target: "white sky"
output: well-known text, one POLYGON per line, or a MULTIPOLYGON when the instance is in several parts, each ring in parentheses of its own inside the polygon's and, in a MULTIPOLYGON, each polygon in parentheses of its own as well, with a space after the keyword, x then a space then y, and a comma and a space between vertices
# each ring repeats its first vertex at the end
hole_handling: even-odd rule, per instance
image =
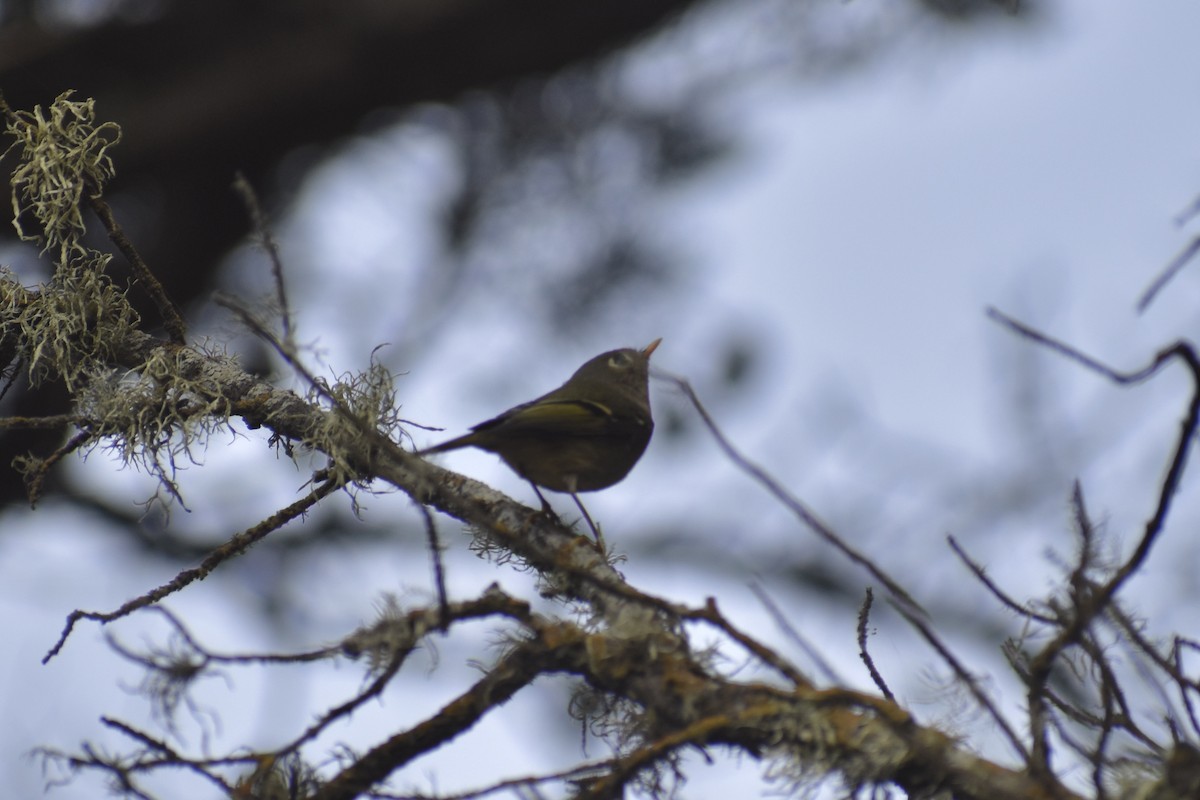
MULTIPOLYGON (((844 398, 888 435, 891 460, 899 441, 916 443, 908 469, 944 459, 927 482, 957 474, 966 481, 1022 451, 1000 409, 997 365, 1018 360, 1029 347, 984 318, 984 307, 995 304, 1118 366, 1139 366, 1170 339, 1190 335, 1200 268, 1187 270, 1145 316, 1133 313, 1137 296, 1198 227, 1177 228, 1172 219, 1200 193, 1200 4, 1187 0, 1141 3, 1070 0, 1048 28, 1034 37, 968 38, 919 60, 902 56, 826 85, 771 79, 716 102, 713 112, 740 130, 741 154, 669 193, 657 210, 664 235, 681 234, 693 258, 685 302, 657 304, 626 330, 631 340, 597 342, 544 364, 535 388, 502 385, 488 402, 472 402, 460 388, 531 344, 503 313, 474 308, 477 323, 432 345, 460 369, 455 376, 414 375, 405 399, 406 414, 455 431, 552 386, 594 351, 666 337, 654 360, 712 392, 710 347, 727 325, 748 330, 769 373, 748 397, 716 398, 713 404, 737 442, 832 519, 852 522, 854 505, 897 488, 925 500, 937 494, 919 475, 864 469, 879 445, 853 438, 829 445, 826 412, 844 398), (795 457, 808 445, 820 458, 795 457)), ((146 562, 112 537, 96 537, 96 521, 51 508, 6 514, 0 539, 0 628, 8 632, 0 679, 9 688, 0 703, 11 734, 0 760, 0 782, 33 797, 42 785, 37 764, 22 755, 38 742, 72 748, 86 738, 126 746, 100 733, 99 714, 143 720, 142 701, 115 690, 115 675, 134 685, 138 674, 113 661, 94 626, 85 624, 50 667, 37 663, 73 607, 108 609, 172 575, 167 565, 146 562)), ((754 553, 792 537, 797 548, 818 546, 709 449, 694 446, 682 454, 660 444, 626 482, 588 502, 609 531, 727 518, 738 539, 729 556, 747 560, 745 579, 713 578, 689 563, 674 570, 626 564, 630 578, 647 590, 691 603, 716 592, 732 615, 771 638, 775 632, 744 585, 755 575, 754 553), (763 514, 750 531, 741 517, 750 502, 763 514)), ((1060 416, 1050 433, 1071 441, 1078 419, 1109 418, 1136 431, 1076 450, 1064 445, 1062 504, 1039 522, 1042 532, 1064 530, 1069 480, 1079 474, 1114 530, 1129 536, 1144 516, 1188 388, 1176 375, 1134 393, 1118 391, 1048 356, 1060 416)), ((313 564, 295 611, 317 638, 276 642, 238 613, 252 594, 262 560, 189 589, 169 604, 222 649, 297 649, 316 645, 368 616, 380 591, 426 586, 426 567, 348 550, 345 562, 313 564)), ((867 518, 893 520, 895 528, 845 531, 857 543, 894 546, 896 573, 933 597, 968 583, 940 542, 949 525, 1005 579, 1027 578, 1026 594, 1045 588, 1047 546, 1069 553, 1069 542, 988 529, 987 519, 929 519, 927 505, 896 498, 867 518)), ((238 674, 234 691, 214 680, 205 693, 224 721, 221 740, 271 742, 278 733, 256 716, 262 710, 295 729, 309 718, 291 693, 317 704, 358 687, 358 669, 343 665, 317 687, 294 674, 258 691, 253 673, 238 674), (253 708, 230 708, 230 697, 250 697, 253 708)), ((188 473, 196 514, 178 521, 208 531, 246 527, 247 471, 261 469, 261 441, 222 443, 205 457, 215 474, 188 473), (210 509, 206 486, 228 500, 210 509)), ((1182 627, 1195 603, 1195 552, 1176 525, 1149 570, 1162 592, 1137 595, 1148 615, 1182 627)), ((373 315, 353 330, 336 330, 345 308, 324 314, 299 297, 302 329, 319 338, 333 371, 359 368, 395 322, 373 315)), ((500 747, 527 716, 557 713, 530 697, 474 734, 470 757, 512 776, 548 768, 565 756, 500 747)), ((307 202, 302 209, 363 246, 365 262, 389 216, 376 208, 307 202)), ((800 611, 796 623, 860 682, 847 622, 800 611)), ((473 560, 450 532, 452 575, 464 595, 495 579, 517 592, 528 584, 521 575, 473 560)), ((320 286, 339 303, 357 304, 373 290, 354 259, 330 246, 341 279, 320 286)), ((524 497, 527 490, 489 456, 461 453, 444 463, 524 497)), ((718 770, 689 786, 688 797, 727 797, 754 781, 754 766, 718 770)), ((436 774, 440 790, 479 784, 453 771, 466 751, 449 748, 403 778, 418 783, 436 774)), ((98 454, 81 468, 107 490, 139 498, 140 476, 112 471, 98 454)), ((395 724, 395 700, 343 736, 368 744, 395 724)), ((904 635, 883 630, 878 653, 900 675, 913 658, 904 635)), ((278 495, 260 499, 266 514, 307 478, 280 463, 278 495)), ((470 639, 443 647, 439 669, 458 674, 463 659, 477 654, 470 639)), ((368 499, 368 522, 412 513, 399 498, 368 499)), ((96 797, 99 783, 85 777, 52 796, 96 797)), ((425 253, 420 243, 394 258, 399 270, 425 253)), ((1181 496, 1179 514, 1193 519, 1197 503, 1181 496)), ((774 587, 785 604, 804 601, 786 587, 774 587)), ((427 145, 426 163, 437 170, 436 145, 427 145)), ((677 402, 660 388, 655 404, 677 402)), ((313 178, 337 185, 336 172, 313 178)), ((406 698, 405 717, 420 712, 406 698)))

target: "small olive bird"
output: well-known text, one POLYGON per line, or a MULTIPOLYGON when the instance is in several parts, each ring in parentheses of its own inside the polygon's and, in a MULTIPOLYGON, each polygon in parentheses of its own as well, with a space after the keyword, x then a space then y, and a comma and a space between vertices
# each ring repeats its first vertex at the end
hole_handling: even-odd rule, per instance
POLYGON ((587 361, 560 387, 532 401, 514 407, 471 428, 471 433, 416 452, 419 457, 471 446, 498 454, 515 472, 530 483, 547 513, 553 512, 538 487, 570 494, 591 528, 603 551, 603 539, 577 494, 607 488, 625 478, 644 452, 654 431, 648 392, 649 358, 662 341, 660 337, 641 350, 629 348, 606 352, 587 361))

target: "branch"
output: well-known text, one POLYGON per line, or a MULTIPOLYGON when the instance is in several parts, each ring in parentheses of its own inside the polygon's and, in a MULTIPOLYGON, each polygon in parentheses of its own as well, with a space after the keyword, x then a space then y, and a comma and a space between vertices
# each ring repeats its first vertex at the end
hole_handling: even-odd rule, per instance
POLYGON ((1144 312, 1157 295, 1175 276, 1200 250, 1200 237, 1196 237, 1171 261, 1149 286, 1137 303, 1137 309, 1139 313, 1144 312))
POLYGON ((921 614, 926 614, 918 603, 881 567, 865 554, 854 548, 764 469, 747 458, 730 442, 708 412, 687 380, 661 370, 655 370, 655 375, 665 378, 681 390, 691 403, 720 448, 734 464, 766 489, 778 501, 820 537, 857 565, 863 568, 887 588, 895 601, 921 614))
POLYGON ((102 222, 110 238, 126 258, 132 269, 135 281, 141 285, 154 303, 161 317, 172 342, 182 344, 186 342, 186 326, 177 308, 167 295, 165 289, 152 272, 115 218, 107 202, 102 199, 99 187, 91 186, 88 196, 88 201, 93 211, 102 222))
POLYGON ((133 599, 111 612, 84 611, 79 609, 72 611, 58 640, 42 660, 43 665, 59 653, 77 623, 84 618, 106 623, 121 618, 137 610, 148 607, 195 581, 204 579, 214 569, 227 560, 244 552, 255 543, 293 519, 303 515, 318 502, 340 488, 339 484, 329 481, 317 487, 304 497, 252 527, 236 535, 223 545, 210 553, 197 567, 185 570, 176 575, 172 580, 133 599))
POLYGON ((1089 615, 1081 617, 1073 627, 1076 633, 1099 613, 1128 578, 1142 566, 1163 526, 1179 484, 1200 419, 1200 361, 1190 343, 1180 341, 1158 352, 1150 365, 1133 372, 1120 372, 1068 345, 1039 332, 993 309, 988 309, 988 315, 1011 329, 1108 378, 1119 385, 1133 385, 1143 382, 1154 375, 1166 364, 1176 359, 1183 362, 1193 380, 1193 390, 1167 472, 1161 485, 1155 511, 1145 526, 1143 535, 1133 553, 1105 585, 1098 587, 1094 606, 1089 615))

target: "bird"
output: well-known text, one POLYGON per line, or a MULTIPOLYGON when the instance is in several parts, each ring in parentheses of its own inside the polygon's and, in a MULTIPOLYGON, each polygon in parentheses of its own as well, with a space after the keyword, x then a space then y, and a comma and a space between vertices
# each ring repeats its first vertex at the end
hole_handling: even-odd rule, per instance
POLYGON ((587 361, 561 386, 533 400, 513 407, 471 428, 471 433, 416 451, 421 457, 472 446, 498 455, 516 473, 529 482, 542 504, 543 512, 553 515, 552 508, 538 487, 571 495, 603 550, 603 538, 577 494, 608 488, 625 478, 646 450, 654 428, 649 399, 648 384, 649 358, 663 340, 659 337, 642 349, 626 348, 605 352, 587 361))

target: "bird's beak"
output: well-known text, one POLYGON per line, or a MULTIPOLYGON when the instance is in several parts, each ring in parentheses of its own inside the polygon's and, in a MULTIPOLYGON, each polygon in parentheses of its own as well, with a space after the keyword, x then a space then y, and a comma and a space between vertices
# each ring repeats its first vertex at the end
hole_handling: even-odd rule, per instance
POLYGON ((642 356, 648 359, 662 341, 661 337, 652 342, 641 351, 642 356))

